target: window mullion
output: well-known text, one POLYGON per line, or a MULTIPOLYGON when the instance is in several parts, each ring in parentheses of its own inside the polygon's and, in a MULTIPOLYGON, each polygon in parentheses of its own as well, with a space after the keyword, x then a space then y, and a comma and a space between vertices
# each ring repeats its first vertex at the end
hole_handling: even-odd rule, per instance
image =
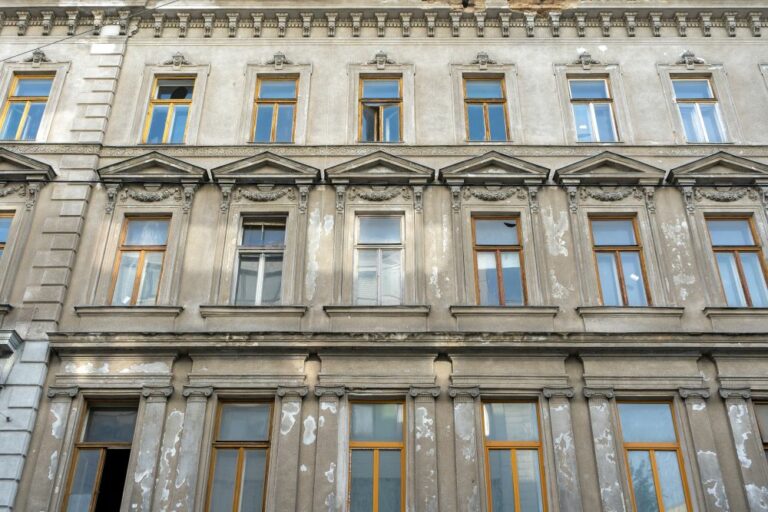
POLYGON ((519 482, 519 476, 517 464, 517 449, 510 449, 511 464, 513 485, 515 508, 518 512, 521 508, 520 505, 519 482))
POLYGON ((15 136, 15 140, 20 140, 21 136, 23 132, 26 121, 30 107, 31 102, 25 100, 25 107, 22 114, 15 136))
POLYGON ((652 475, 654 482, 655 491, 658 504, 659 512, 665 512, 665 510, 658 471, 654 449, 648 450, 651 463, 652 475))
POLYGON ((495 252, 496 264, 497 266, 496 271, 497 285, 499 292, 499 305, 506 305, 505 296, 503 278, 502 260, 501 255, 501 250, 497 249, 495 252))
POLYGON ((242 446, 238 448, 238 458, 236 466, 235 483, 235 487, 233 491, 233 512, 239 512, 240 507, 239 506, 240 496, 242 492, 242 479, 244 460, 244 449, 242 446))
POLYGON ((615 251, 616 264, 620 286, 620 289, 622 297, 623 306, 628 306, 628 299, 627 295, 622 262, 621 257, 623 251, 619 250, 615 251))
POLYGON ((257 282, 255 295, 254 302, 255 305, 260 305, 262 297, 263 289, 264 270, 265 262, 265 255, 262 251, 259 255, 259 263, 257 275, 257 282))
POLYGON ((709 143, 710 141, 709 135, 706 129, 701 111, 701 107, 700 102, 695 102, 696 122, 698 126, 698 130, 699 130, 703 137, 703 142, 709 143))
POLYGON ((373 495, 372 499, 373 505, 373 512, 378 512, 379 506, 378 507, 379 487, 379 449, 373 449, 373 473, 372 477, 373 481, 373 495))
POLYGON ((270 138, 270 142, 275 142, 276 131, 277 125, 278 115, 279 103, 272 103, 273 109, 271 124, 270 138))
POLYGON ((590 118, 590 122, 592 126, 593 134, 593 138, 595 142, 601 142, 601 139, 597 123, 595 109, 595 103, 591 101, 587 104, 589 105, 590 118))
POLYGON ((377 304, 381 306, 383 301, 382 292, 382 267, 383 249, 378 247, 377 252, 377 269, 376 273, 377 289, 377 304))
POLYGON ((134 285, 132 290, 132 294, 130 302, 130 305, 135 305, 138 299, 138 293, 140 286, 145 255, 145 251, 140 249, 139 254, 139 258, 137 264, 136 274, 134 280, 134 285))
POLYGON ((743 268, 741 260, 741 252, 737 250, 733 251, 734 259, 735 260, 743 293, 747 302, 747 306, 750 307, 752 306, 752 302, 751 297, 749 291, 748 284, 743 268))

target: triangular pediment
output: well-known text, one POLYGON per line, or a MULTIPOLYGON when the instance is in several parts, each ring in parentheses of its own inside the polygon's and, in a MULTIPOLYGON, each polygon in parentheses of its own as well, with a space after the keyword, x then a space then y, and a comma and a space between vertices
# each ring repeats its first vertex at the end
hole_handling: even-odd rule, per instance
POLYGON ((157 152, 152 152, 107 166, 96 170, 103 182, 175 183, 200 183, 208 180, 208 173, 205 169, 157 152))
POLYGON ((670 171, 669 181, 676 184, 705 185, 737 185, 768 184, 768 165, 721 151, 714 154, 675 168, 670 171))
POLYGON ((657 185, 664 179, 665 171, 661 169, 634 159, 611 152, 606 151, 592 157, 571 164, 555 171, 554 180, 559 183, 566 185, 628 185, 632 184, 651 185, 657 185))
POLYGON ((440 174, 441 180, 449 184, 473 183, 478 184, 503 184, 524 183, 531 184, 542 183, 546 181, 549 173, 549 169, 495 151, 491 151, 480 156, 465 160, 441 169, 440 174))
POLYGON ((218 183, 312 183, 316 181, 320 170, 302 163, 267 152, 259 154, 218 167, 211 171, 214 181, 218 183))
POLYGON ((0 182, 13 181, 50 181, 55 177, 55 173, 50 165, 14 152, 4 148, 0 148, 0 182))
POLYGON ((377 151, 368 155, 334 166, 325 170, 325 176, 332 183, 354 183, 371 184, 404 183, 426 183, 433 178, 434 170, 422 165, 381 151, 377 151))

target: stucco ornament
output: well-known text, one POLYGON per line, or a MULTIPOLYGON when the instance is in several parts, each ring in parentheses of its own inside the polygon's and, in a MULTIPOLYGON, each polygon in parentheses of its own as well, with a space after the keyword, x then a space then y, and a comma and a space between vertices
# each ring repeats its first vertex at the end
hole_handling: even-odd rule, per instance
POLYGON ((691 50, 687 50, 681 54, 680 59, 675 64, 684 64, 687 69, 693 69, 695 65, 701 65, 706 64, 705 60, 696 56, 691 50))
POLYGON ((18 192, 20 196, 26 196, 26 190, 24 184, 20 184, 14 185, 8 184, 1 187, 0 190, 0 197, 5 197, 16 192, 18 192))
POLYGON ((153 185, 146 185, 142 187, 127 187, 122 190, 121 199, 124 201, 129 198, 141 202, 158 202, 172 197, 177 201, 182 199, 181 188, 176 186, 155 188, 153 185))
POLYGON ((479 66, 480 69, 487 69, 488 64, 496 64, 495 60, 490 59, 488 53, 484 52, 479 52, 474 60, 470 64, 479 66))
POLYGON ((235 199, 238 200, 242 198, 256 202, 270 202, 286 196, 291 200, 295 200, 295 190, 291 187, 274 187, 262 188, 258 187, 238 188, 235 195, 235 199))
POLYGON ((51 62, 50 60, 42 50, 36 49, 38 50, 33 51, 31 56, 25 59, 24 58, 24 62, 31 63, 33 67, 37 67, 42 63, 51 62))
POLYGON ((635 187, 582 187, 580 190, 580 195, 581 199, 586 199, 590 198, 604 202, 613 202, 622 200, 632 195, 638 199, 642 198, 642 193, 635 187))
POLYGON ((409 199, 411 196, 410 192, 407 187, 387 187, 383 188, 365 187, 352 187, 348 194, 350 199, 358 198, 369 201, 381 202, 390 200, 401 195, 404 199, 409 199))
POLYGON ((464 190, 464 198, 469 199, 473 197, 485 201, 500 201, 508 199, 515 195, 520 199, 524 199, 527 197, 524 188, 520 187, 497 187, 488 186, 484 187, 466 187, 464 190))
POLYGON ((706 199, 718 202, 733 202, 741 199, 746 196, 752 200, 757 200, 759 196, 756 190, 748 187, 732 187, 722 188, 714 187, 712 188, 696 188, 694 192, 696 201, 700 201, 706 199))
POLYGON ((387 53, 382 50, 376 53, 376 54, 372 60, 368 61, 368 64, 375 64, 378 69, 385 69, 386 65, 392 65, 396 63, 394 60, 388 57, 387 53))
POLYGON ((276 52, 273 57, 266 62, 267 65, 273 65, 276 70, 280 70, 283 69, 283 66, 292 64, 292 62, 286 58, 286 56, 281 52, 276 52))
POLYGON ((172 57, 172 58, 167 60, 163 62, 163 65, 169 66, 173 66, 174 68, 178 68, 182 66, 191 65, 191 62, 182 53, 177 51, 172 57))
POLYGON ((597 65, 601 63, 594 59, 589 52, 585 51, 581 51, 575 63, 581 65, 584 70, 589 70, 591 67, 591 65, 597 65))

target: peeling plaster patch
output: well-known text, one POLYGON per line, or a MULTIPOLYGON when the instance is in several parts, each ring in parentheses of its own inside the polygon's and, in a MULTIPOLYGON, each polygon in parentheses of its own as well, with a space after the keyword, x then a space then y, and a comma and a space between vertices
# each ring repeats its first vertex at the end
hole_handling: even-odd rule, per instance
POLYGON ((321 415, 320 415, 318 419, 318 428, 322 428, 324 425, 325 421, 325 417, 321 415))
POLYGON ((107 363, 103 363, 101 366, 97 367, 91 362, 84 363, 80 364, 70 362, 64 366, 64 370, 66 373, 83 374, 105 374, 109 373, 109 366, 107 363))
POLYGON ((308 472, 308 469, 306 465, 302 464, 300 467, 300 471, 303 472, 308 472))
POLYGON ((747 416, 747 410, 745 404, 734 404, 729 405, 728 412, 734 431, 734 435, 737 453, 738 458, 742 467, 746 468, 750 468, 752 464, 751 460, 748 456, 746 446, 749 436, 753 434, 749 431, 742 431, 744 426, 744 421, 747 416), (737 435, 736 431, 740 431, 740 435, 737 435))
POLYGON ((692 285, 696 282, 693 272, 691 258, 687 257, 687 233, 688 227, 685 219, 680 221, 671 223, 662 223, 661 228, 670 248, 670 256, 669 261, 672 272, 672 279, 675 286, 679 291, 680 296, 683 301, 687 298, 688 294, 687 285, 692 285))
POLYGON ((429 280, 429 284, 434 287, 435 294, 438 299, 442 297, 441 290, 439 284, 439 275, 437 266, 432 266, 429 280))
POLYGON ((328 471, 324 472, 324 474, 329 484, 330 483, 334 483, 335 477, 335 472, 336 464, 335 462, 331 462, 328 471))
POLYGON ((434 423, 434 419, 429 417, 428 410, 424 407, 416 407, 416 439, 425 439, 434 442, 435 440, 434 423))
POLYGON ((559 299, 564 299, 569 293, 569 289, 561 284, 558 280, 554 269, 549 269, 549 274, 551 285, 552 294, 554 298, 559 299))
POLYGON ((49 412, 54 416, 54 420, 51 427, 51 435, 57 439, 61 439, 63 432, 63 427, 64 427, 62 419, 56 408, 52 407, 49 412))
POLYGON ((745 487, 750 505, 759 507, 759 510, 768 511, 768 488, 764 487, 759 487, 754 484, 747 484, 745 487))
POLYGON ((599 51, 604 52, 608 49, 606 45, 598 45, 598 47, 597 47, 599 51))
POLYGON ((308 220, 309 224, 307 244, 308 261, 307 264, 307 271, 305 279, 305 287, 308 300, 312 302, 316 289, 316 282, 319 269, 318 255, 320 247, 320 240, 323 230, 326 234, 333 230, 333 216, 327 215, 325 218, 324 226, 321 222, 320 213, 319 209, 315 208, 310 213, 308 220))
POLYGON ((555 219, 552 207, 541 208, 543 223, 548 235, 545 238, 548 251, 551 256, 568 256, 568 252, 566 242, 564 238, 565 233, 568 227, 568 218, 567 213, 563 211, 559 212, 559 218, 555 219))
MULTIPOLYGON (((161 453, 159 469, 158 471, 159 475, 170 475, 172 462, 176 456, 181 437, 183 427, 184 413, 180 411, 173 411, 169 414, 167 422, 166 431, 174 433, 173 441, 170 446, 166 446, 161 453)), ((171 482, 170 478, 165 478, 162 485, 160 502, 163 507, 168 503, 170 496, 170 488, 171 482)))
POLYGON ((335 403, 331 402, 324 402, 320 404, 320 407, 322 411, 328 411, 332 414, 336 414, 337 412, 337 408, 335 403))
POLYGON ((50 461, 48 471, 48 478, 51 482, 54 478, 58 464, 58 451, 56 450, 51 454, 50 461))
POLYGON ((296 402, 285 402, 282 407, 281 422, 281 429, 280 431, 281 435, 287 435, 292 429, 296 422, 296 417, 300 410, 300 404, 296 402))
POLYGON ((692 405, 692 410, 698 412, 705 410, 706 406, 704 403, 696 403, 692 405))
POLYGON ((454 410, 456 427, 456 434, 461 440, 463 445, 461 451, 462 455, 466 461, 474 462, 476 455, 474 413, 474 404, 461 402, 454 405, 454 410))
POLYGON ((447 255, 448 249, 448 245, 450 229, 450 222, 448 214, 442 214, 442 252, 444 256, 447 255))
POLYGON ((473 485, 472 493, 467 499, 467 512, 474 512, 480 510, 479 495, 479 490, 477 485, 473 485))
POLYGON ((706 493, 713 497, 715 506, 722 510, 729 510, 727 498, 724 491, 723 485, 718 480, 710 479, 703 482, 706 493))
POLYGON ((314 443, 316 439, 316 435, 315 433, 317 426, 314 417, 310 414, 304 421, 304 426, 303 445, 310 445, 314 443))
POLYGON ((147 363, 135 364, 128 367, 122 369, 119 373, 123 374, 128 373, 166 373, 170 371, 170 369, 166 363, 160 362, 155 362, 153 363, 147 363))

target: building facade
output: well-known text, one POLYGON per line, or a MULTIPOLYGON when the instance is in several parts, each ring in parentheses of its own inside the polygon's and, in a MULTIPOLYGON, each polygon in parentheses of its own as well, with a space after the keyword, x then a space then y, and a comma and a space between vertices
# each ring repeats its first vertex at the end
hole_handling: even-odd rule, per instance
POLYGON ((565 511, 768 511, 768 58, 762 0, 621 1, 403 0, 398 2, 86 1, 1 2, 0 7, 0 246, 0 357, 0 509, 24 511, 565 511))

